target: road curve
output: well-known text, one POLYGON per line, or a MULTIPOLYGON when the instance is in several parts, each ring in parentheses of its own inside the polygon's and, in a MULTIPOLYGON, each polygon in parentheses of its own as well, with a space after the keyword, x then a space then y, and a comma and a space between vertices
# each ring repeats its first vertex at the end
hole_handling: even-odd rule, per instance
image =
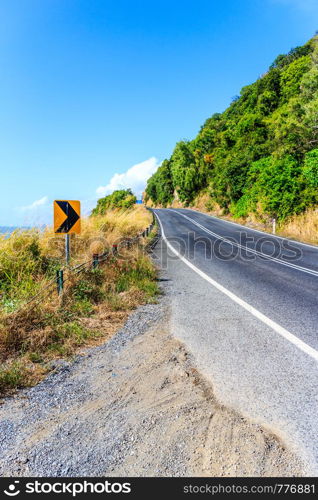
POLYGON ((156 250, 156 256, 173 285, 172 317, 174 334, 190 347, 200 368, 212 382, 217 396, 222 403, 267 426, 303 457, 307 464, 309 474, 318 475, 318 439, 317 435, 318 417, 317 377, 318 357, 318 248, 267 234, 187 209, 155 209, 155 213, 160 223, 163 238, 156 250))

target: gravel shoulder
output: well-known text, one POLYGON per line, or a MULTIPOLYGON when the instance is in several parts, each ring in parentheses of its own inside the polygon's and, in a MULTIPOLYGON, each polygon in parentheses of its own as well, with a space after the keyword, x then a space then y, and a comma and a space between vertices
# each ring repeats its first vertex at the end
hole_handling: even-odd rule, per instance
POLYGON ((123 328, 103 345, 85 350, 72 364, 63 363, 39 385, 6 400, 0 407, 0 475, 5 476, 255 476, 278 476, 303 475, 303 466, 299 459, 289 451, 279 439, 257 424, 249 422, 237 413, 218 404, 211 386, 198 372, 192 357, 183 344, 173 337, 169 321, 171 285, 163 280, 164 295, 157 304, 142 306, 131 315, 123 328))

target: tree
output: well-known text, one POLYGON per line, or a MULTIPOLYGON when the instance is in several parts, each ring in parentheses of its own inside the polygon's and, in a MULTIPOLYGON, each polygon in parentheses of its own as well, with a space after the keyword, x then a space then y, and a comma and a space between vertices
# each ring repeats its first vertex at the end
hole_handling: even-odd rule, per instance
POLYGON ((252 212, 261 215, 277 214, 281 219, 292 213, 296 213, 318 202, 316 179, 317 155, 310 152, 318 147, 318 35, 303 46, 291 49, 288 54, 278 56, 268 71, 253 83, 242 88, 239 98, 234 100, 223 113, 216 113, 206 120, 195 139, 178 142, 171 156, 166 162, 164 168, 160 168, 148 182, 147 196, 155 202, 164 205, 170 204, 176 193, 180 201, 187 205, 193 201, 200 191, 208 189, 213 202, 217 202, 224 210, 242 216, 252 212))
POLYGON ((113 193, 102 198, 97 201, 97 206, 93 209, 91 214, 92 216, 105 214, 108 209, 120 208, 121 209, 128 209, 132 207, 136 202, 136 196, 132 192, 130 188, 125 190, 115 190, 113 193))

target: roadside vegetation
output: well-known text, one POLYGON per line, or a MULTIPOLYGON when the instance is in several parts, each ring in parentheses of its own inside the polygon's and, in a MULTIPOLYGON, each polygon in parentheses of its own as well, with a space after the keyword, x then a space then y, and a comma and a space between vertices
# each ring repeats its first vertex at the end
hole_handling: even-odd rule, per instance
POLYGON ((98 200, 97 205, 92 211, 92 215, 104 215, 107 210, 114 208, 122 208, 126 209, 130 208, 135 204, 137 200, 135 196, 130 189, 125 190, 116 190, 111 194, 104 197, 98 200))
MULTIPOLYGON (((159 206, 168 206, 174 203, 184 206, 196 206, 205 194, 204 210, 242 220, 250 218, 265 224, 272 218, 276 218, 281 228, 293 226, 294 237, 301 237, 296 228, 296 217, 308 211, 310 215, 318 205, 318 35, 304 45, 293 49, 287 55, 279 55, 267 71, 255 83, 244 87, 225 112, 215 114, 205 122, 195 140, 178 142, 170 158, 165 160, 148 182, 146 193, 148 203, 159 206)), ((312 217, 300 216, 301 222, 309 225, 305 231, 307 240, 317 240, 315 227, 311 227, 312 217)))
POLYGON ((153 301, 158 293, 155 270, 145 250, 150 240, 144 237, 136 244, 121 248, 117 255, 111 252, 112 246, 128 238, 133 238, 147 227, 152 222, 152 215, 142 206, 132 205, 128 208, 113 205, 102 214, 94 215, 82 220, 82 235, 71 239, 72 259, 71 268, 83 262, 88 263, 82 271, 64 268, 64 292, 58 297, 55 281, 56 271, 64 266, 64 238, 54 236, 51 227, 42 232, 34 230, 14 232, 9 238, 0 239, 0 394, 5 394, 17 388, 34 384, 57 365, 57 360, 72 357, 81 346, 93 345, 106 339, 121 326, 130 311, 140 304, 153 301), (95 268, 91 265, 93 253, 102 254, 106 251, 110 252, 106 259, 95 268))

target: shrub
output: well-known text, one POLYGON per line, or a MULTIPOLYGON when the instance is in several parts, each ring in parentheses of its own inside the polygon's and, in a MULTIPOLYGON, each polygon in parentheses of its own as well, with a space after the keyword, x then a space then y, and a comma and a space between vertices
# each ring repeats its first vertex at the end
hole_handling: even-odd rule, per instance
POLYGON ((119 208, 120 209, 128 209, 132 207, 136 203, 137 199, 130 189, 125 190, 117 190, 113 192, 113 193, 98 200, 97 205, 92 211, 92 215, 104 215, 107 210, 119 208))
POLYGON ((318 149, 314 149, 306 154, 304 163, 303 172, 304 177, 307 182, 308 186, 315 188, 318 188, 318 149))
POLYGON ((246 203, 247 207, 257 209, 264 214, 282 219, 297 211, 299 202, 300 188, 299 178, 300 176, 300 167, 296 160, 290 156, 286 156, 282 158, 267 157, 252 164, 248 172, 248 186, 245 190, 245 197, 242 203, 246 203))

